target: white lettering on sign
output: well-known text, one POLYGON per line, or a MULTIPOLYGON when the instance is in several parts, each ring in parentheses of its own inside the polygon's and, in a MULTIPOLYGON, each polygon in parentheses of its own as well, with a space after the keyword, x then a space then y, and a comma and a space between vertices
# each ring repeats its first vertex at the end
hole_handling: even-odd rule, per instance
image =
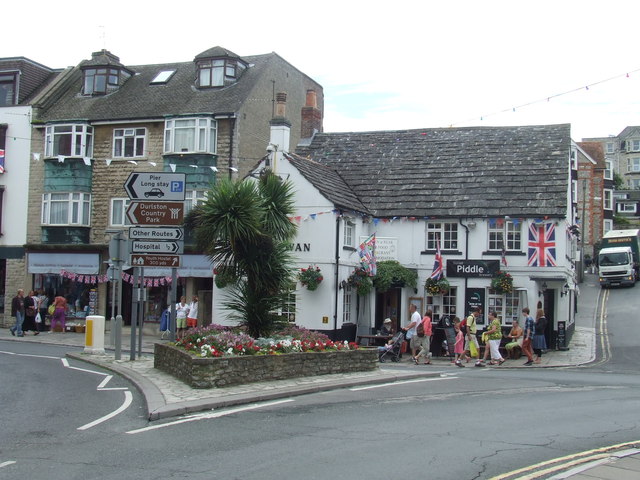
POLYGON ((485 273, 485 270, 483 266, 477 265, 472 265, 456 264, 456 273, 476 273, 481 274, 485 273))

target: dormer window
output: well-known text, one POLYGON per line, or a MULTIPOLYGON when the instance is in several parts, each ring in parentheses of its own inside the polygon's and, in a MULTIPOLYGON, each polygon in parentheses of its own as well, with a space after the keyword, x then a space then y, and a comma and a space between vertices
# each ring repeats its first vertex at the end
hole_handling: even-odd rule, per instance
POLYGON ((240 73, 245 67, 235 59, 210 59, 197 62, 198 76, 198 87, 221 87, 225 85, 236 81, 240 73))
POLYGON ((119 70, 114 68, 89 68, 84 70, 84 88, 83 93, 86 95, 100 95, 117 89, 119 84, 119 70))
POLYGON ((17 104, 18 80, 18 72, 0 72, 0 107, 11 106, 17 104))

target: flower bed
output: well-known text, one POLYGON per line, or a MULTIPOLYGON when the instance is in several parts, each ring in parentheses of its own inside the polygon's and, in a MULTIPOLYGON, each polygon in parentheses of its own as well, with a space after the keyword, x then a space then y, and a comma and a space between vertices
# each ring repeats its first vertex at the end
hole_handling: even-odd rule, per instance
POLYGON ((293 326, 287 327, 270 338, 253 339, 239 329, 213 325, 205 328, 191 329, 186 336, 174 345, 155 344, 155 367, 173 375, 196 389, 234 385, 258 381, 282 379, 303 376, 370 370, 377 368, 377 350, 360 350, 356 344, 347 342, 333 342, 326 335, 293 326))
POLYGON ((378 368, 377 349, 363 349, 332 351, 313 351, 285 354, 233 355, 214 357, 200 357, 192 355, 183 349, 174 345, 156 343, 154 351, 154 367, 172 375, 193 388, 200 389, 231 386, 255 382, 277 380, 300 377, 374 370, 378 368))

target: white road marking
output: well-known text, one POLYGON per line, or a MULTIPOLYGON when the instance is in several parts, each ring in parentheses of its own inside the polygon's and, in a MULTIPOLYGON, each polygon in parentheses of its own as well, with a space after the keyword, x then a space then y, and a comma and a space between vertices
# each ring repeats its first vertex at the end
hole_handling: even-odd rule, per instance
POLYGON ((240 407, 222 411, 216 411, 194 415, 171 422, 167 423, 150 426, 125 432, 128 434, 135 434, 172 426, 184 423, 208 419, 217 418, 233 414, 281 404, 286 403, 293 402, 293 399, 287 399, 270 402, 257 404, 248 406, 240 407))
POLYGON ((386 383, 366 386, 349 388, 350 391, 356 391, 372 389, 377 388, 382 388, 391 386, 395 386, 403 384, 426 382, 442 380, 447 380, 459 378, 460 377, 439 377, 435 378, 416 379, 386 383))
POLYGON ((8 461, 0 463, 0 468, 1 468, 12 465, 16 463, 16 461, 8 461))
POLYGON ((98 419, 83 426, 77 428, 77 430, 86 430, 106 421, 114 417, 119 414, 125 410, 131 405, 133 397, 132 393, 129 391, 125 391, 125 400, 123 404, 117 409, 113 412, 98 419))
POLYGON ((61 358, 60 357, 48 356, 43 355, 27 354, 22 354, 13 352, 1 351, 0 350, 0 354, 15 355, 15 356, 30 357, 40 358, 55 359, 57 360, 61 358))

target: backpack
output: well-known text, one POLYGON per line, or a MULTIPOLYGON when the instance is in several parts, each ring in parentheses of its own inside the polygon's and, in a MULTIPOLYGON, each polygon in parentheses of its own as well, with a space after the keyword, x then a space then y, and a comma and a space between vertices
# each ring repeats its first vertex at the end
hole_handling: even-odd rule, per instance
POLYGON ((423 337, 425 336, 425 332, 424 323, 422 320, 418 325, 416 331, 417 336, 419 337, 423 337))

